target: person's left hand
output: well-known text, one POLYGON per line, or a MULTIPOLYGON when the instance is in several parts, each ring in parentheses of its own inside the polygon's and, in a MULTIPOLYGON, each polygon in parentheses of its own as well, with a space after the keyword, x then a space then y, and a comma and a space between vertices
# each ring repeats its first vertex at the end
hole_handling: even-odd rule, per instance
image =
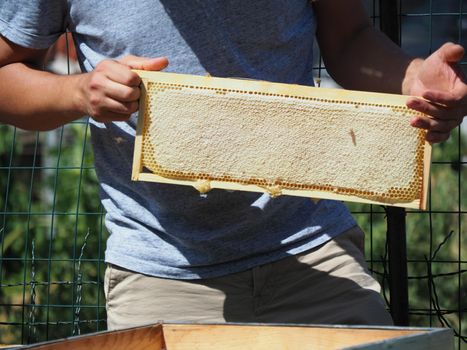
POLYGON ((462 46, 451 43, 446 43, 420 64, 407 91, 408 95, 422 97, 423 99, 412 97, 408 99, 406 104, 410 108, 426 114, 427 116, 422 115, 412 118, 410 122, 412 126, 427 130, 426 140, 431 143, 436 143, 446 141, 449 137, 452 130, 460 125, 465 115, 467 115, 467 87, 465 78, 458 65, 464 54, 464 50, 462 46))

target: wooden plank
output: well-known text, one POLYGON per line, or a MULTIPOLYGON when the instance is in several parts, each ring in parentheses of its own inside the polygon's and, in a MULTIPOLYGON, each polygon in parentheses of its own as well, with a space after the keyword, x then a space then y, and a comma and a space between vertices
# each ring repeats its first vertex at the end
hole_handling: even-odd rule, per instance
POLYGON ((218 325, 172 325, 164 324, 164 333, 167 349, 174 350, 212 350, 216 349, 231 350, 243 349, 266 350, 304 349, 322 350, 343 349, 351 346, 355 346, 366 343, 417 334, 422 334, 426 332, 419 330, 387 329, 368 329, 307 327, 270 326, 218 325))
POLYGON ((348 348, 345 350, 382 350, 386 349, 397 350, 454 350, 454 340, 453 331, 448 328, 443 329, 438 329, 422 334, 409 335, 404 337, 399 337, 376 342, 366 345, 359 345, 348 348))
POLYGON ((345 349, 350 350, 377 350, 381 349, 404 350, 451 350, 453 346, 453 335, 451 329, 409 328, 393 327, 285 325, 243 324, 157 324, 152 326, 148 326, 116 331, 103 332, 21 347, 21 349, 60 350, 98 350, 102 349, 131 350, 147 349, 152 350, 232 350, 236 349, 267 350, 308 349, 319 350, 345 349))
POLYGON ((427 208, 428 191, 430 182, 430 173, 431 159, 432 155, 431 144, 430 147, 425 147, 424 152, 424 161, 423 182, 423 187, 422 196, 420 200, 420 209, 422 210, 426 210, 427 208))
MULTIPOLYGON (((388 204, 387 202, 367 199, 355 196, 315 190, 299 190, 281 189, 281 195, 286 195, 335 200, 356 202, 361 203, 398 206, 415 209, 423 209, 427 207, 421 207, 421 200, 417 199, 410 202, 396 202, 388 204)), ((198 187, 199 182, 190 180, 183 180, 164 177, 154 174, 145 172, 141 172, 136 176, 139 181, 144 181, 180 185, 187 186, 198 187)), ((235 190, 253 192, 267 192, 267 189, 256 185, 232 183, 217 181, 210 181, 209 185, 211 189, 215 188, 229 190, 235 190)))
MULTIPOLYGON (((418 170, 411 183, 416 183, 415 189, 421 193, 409 199, 408 194, 402 195, 404 188, 392 187, 388 185, 386 193, 372 192, 372 188, 364 189, 346 188, 338 185, 319 183, 301 185, 287 181, 280 181, 281 177, 274 175, 277 181, 271 182, 251 180, 246 173, 243 178, 236 179, 228 174, 222 178, 210 176, 209 171, 204 177, 192 172, 189 176, 171 169, 156 172, 147 164, 141 164, 142 158, 141 153, 151 152, 150 142, 146 139, 153 128, 149 120, 148 111, 158 106, 147 94, 149 84, 156 83, 168 84, 156 91, 192 89, 194 93, 202 90, 202 95, 211 88, 211 94, 220 95, 231 93, 245 95, 248 101, 248 94, 269 95, 285 99, 292 98, 299 102, 303 99, 314 100, 326 103, 336 103, 346 107, 355 104, 355 108, 369 106, 393 111, 397 116, 396 120, 407 124, 406 130, 408 130, 419 139, 424 136, 424 131, 414 129, 408 125, 408 118, 419 113, 408 109, 405 105, 406 96, 320 88, 315 88, 304 86, 256 81, 207 77, 157 72, 137 71, 143 79, 144 89, 143 98, 140 103, 140 112, 132 176, 133 180, 151 181, 193 186, 202 192, 214 188, 260 192, 268 192, 274 196, 281 194, 379 204, 425 209, 431 157, 431 147, 426 141, 418 144, 416 154, 401 154, 399 164, 406 164, 416 162, 418 170), (149 168, 152 172, 142 171, 142 166, 149 168), (154 102, 155 107, 148 107, 154 102), (144 128, 151 128, 150 132, 144 128)), ((368 153, 374 148, 384 149, 383 145, 369 143, 368 153)), ((178 142, 174 136, 170 141, 169 149, 178 142)), ((355 135, 350 128, 350 135, 356 146, 355 135)), ((382 171, 379 176, 385 180, 386 172, 382 171)), ((159 158, 150 162, 157 167, 159 158)), ((398 146, 393 146, 393 152, 399 152, 398 146)), ((404 189, 412 196, 413 189, 404 189)), ((214 122, 210 120, 205 120, 206 126, 214 122)), ((184 106, 174 105, 176 111, 184 106)), ((229 151, 238 153, 233 146, 229 151)), ((303 140, 297 138, 297 146, 303 140)), ((378 163, 380 159, 373 159, 372 162, 378 163)), ((188 136, 181 133, 180 139, 188 136)), ((359 152, 365 153, 365 149, 360 148, 359 152)), ((340 152, 337 144, 335 152, 340 152)), ((239 123, 248 122, 239 119, 239 123)), ((342 172, 338 167, 336 173, 342 172)), ((329 166, 337 166, 331 162, 329 166)), ((207 140, 212 135, 207 134, 207 140)), ((400 156, 395 154, 394 159, 400 156)), ((290 106, 295 106, 291 101, 290 106)), ((266 145, 268 140, 263 141, 266 145)))
MULTIPOLYGON (((142 136, 144 124, 144 118, 138 118, 137 128, 136 132, 135 141, 133 162, 132 173, 132 180, 139 180, 139 175, 142 171, 142 153, 143 145, 142 136)), ((139 114, 140 116, 144 115, 145 108, 147 95, 146 88, 147 83, 147 79, 143 78, 142 83, 140 87, 141 91, 141 94, 139 102, 139 114)))
POLYGON ((321 88, 317 88, 294 84, 273 83, 269 82, 246 79, 221 78, 217 77, 170 73, 138 70, 135 70, 141 78, 151 81, 155 80, 171 84, 188 85, 193 85, 193 84, 210 88, 216 88, 235 89, 254 92, 262 92, 306 97, 310 97, 310 91, 321 98, 331 100, 345 100, 351 102, 362 103, 360 102, 385 105, 404 106, 408 97, 401 95, 348 90, 341 89, 321 88))
POLYGON ((96 333, 50 342, 43 343, 30 346, 26 346, 20 349, 55 350, 99 350, 103 349, 122 350, 159 350, 163 349, 163 341, 162 326, 159 324, 149 326, 116 331, 96 333))

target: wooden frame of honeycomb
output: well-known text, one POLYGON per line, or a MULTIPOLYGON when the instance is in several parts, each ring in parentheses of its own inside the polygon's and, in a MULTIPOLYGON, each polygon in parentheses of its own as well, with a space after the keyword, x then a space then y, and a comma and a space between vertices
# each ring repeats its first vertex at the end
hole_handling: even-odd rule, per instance
POLYGON ((292 195, 425 209, 431 157, 431 145, 425 141, 425 131, 409 126, 409 119, 420 113, 406 108, 406 96, 321 88, 238 79, 207 77, 159 72, 136 71, 142 77, 142 91, 135 147, 132 179, 193 186, 203 193, 215 188, 269 193, 273 196, 292 195))

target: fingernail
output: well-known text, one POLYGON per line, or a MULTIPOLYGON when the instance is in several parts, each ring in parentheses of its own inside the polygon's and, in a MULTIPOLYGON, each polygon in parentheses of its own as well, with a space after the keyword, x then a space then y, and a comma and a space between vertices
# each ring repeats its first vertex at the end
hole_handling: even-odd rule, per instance
POLYGON ((431 100, 432 98, 432 94, 430 92, 426 92, 422 94, 422 97, 428 100, 431 100))
POLYGON ((407 106, 408 107, 412 109, 413 109, 417 108, 419 104, 418 105, 418 101, 414 100, 410 100, 406 102, 407 106))
POLYGON ((416 107, 420 105, 420 104, 419 100, 413 99, 415 100, 411 100, 410 103, 412 106, 416 107))

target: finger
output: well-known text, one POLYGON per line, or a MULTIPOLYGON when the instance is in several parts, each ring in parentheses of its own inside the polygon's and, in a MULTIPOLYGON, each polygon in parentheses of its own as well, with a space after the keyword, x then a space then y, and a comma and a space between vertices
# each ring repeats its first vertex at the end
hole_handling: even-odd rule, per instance
POLYGON ((424 116, 418 116, 411 119, 410 122, 411 126, 431 131, 442 132, 449 132, 453 129, 459 125, 458 120, 442 120, 428 117, 424 116))
POLYGON ((126 115, 122 114, 108 112, 104 112, 95 116, 90 116, 94 119, 99 122, 104 123, 108 123, 116 121, 127 121, 131 116, 131 114, 126 115))
POLYGON ((104 102, 105 109, 105 112, 109 112, 113 114, 119 114, 128 115, 138 111, 139 104, 138 101, 126 102, 121 102, 110 98, 106 98, 104 102))
POLYGON ((139 105, 137 101, 131 102, 120 102, 107 97, 105 97, 96 107, 91 109, 89 113, 94 119, 99 120, 105 120, 109 121, 116 120, 124 120, 128 119, 130 115, 138 110, 138 105, 139 105))
POLYGON ((406 103, 407 107, 422 113, 436 118, 445 119, 456 119, 455 116, 451 116, 448 109, 445 107, 438 105, 416 98, 409 98, 406 103))
POLYGON ((130 102, 138 100, 140 96, 140 91, 139 87, 135 86, 127 86, 116 82, 111 80, 106 80, 105 92, 106 96, 118 101, 125 102, 130 102))
POLYGON ((137 69, 153 71, 161 70, 167 67, 168 63, 168 59, 165 57, 150 58, 134 56, 135 55, 129 55, 122 58, 120 62, 128 66, 132 69, 137 69))
POLYGON ((426 141, 430 143, 438 143, 443 142, 449 139, 450 135, 450 132, 441 132, 429 131, 426 135, 426 141))
POLYGON ((428 90, 422 93, 422 97, 428 100, 433 103, 434 103, 448 107, 454 107, 461 103, 462 99, 462 95, 456 91, 452 91, 448 92, 446 91, 432 90, 428 90))
POLYGON ((447 62, 451 63, 455 63, 460 61, 464 55, 464 49, 462 46, 452 43, 445 43, 438 51, 438 52, 442 59, 447 62))
POLYGON ((101 72, 109 79, 118 83, 128 86, 139 86, 141 82, 141 78, 126 65, 115 61, 110 60, 106 60, 97 65, 95 70, 101 72))

